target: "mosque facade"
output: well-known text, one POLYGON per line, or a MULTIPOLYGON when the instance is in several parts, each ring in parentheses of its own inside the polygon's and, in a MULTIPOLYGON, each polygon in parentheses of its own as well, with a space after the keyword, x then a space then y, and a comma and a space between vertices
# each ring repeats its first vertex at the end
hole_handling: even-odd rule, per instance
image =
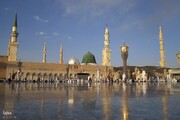
POLYGON ((109 37, 109 31, 107 26, 106 25, 105 33, 104 37, 105 37, 104 43, 106 47, 104 48, 107 49, 103 51, 103 55, 106 57, 103 57, 103 64, 99 66, 96 62, 95 56, 90 52, 88 52, 83 56, 81 64, 78 59, 74 57, 70 58, 67 64, 63 64, 63 46, 60 47, 59 63, 47 63, 46 58, 46 43, 44 43, 43 56, 42 63, 34 62, 24 62, 18 61, 18 56, 17 58, 18 50, 18 45, 19 45, 18 41, 17 20, 17 14, 16 14, 14 19, 14 23, 12 28, 10 40, 9 40, 7 56, 0 56, 0 62, 1 66, 0 71, 0 78, 3 79, 7 79, 11 76, 11 79, 19 79, 24 80, 22 79, 31 80, 38 80, 36 79, 45 80, 65 79, 72 78, 76 78, 77 73, 89 73, 91 78, 94 79, 103 79, 107 77, 109 71, 114 71, 113 68, 110 63, 110 58, 109 37), (104 60, 108 58, 108 62, 104 60), (17 78, 19 76, 22 78, 17 78))

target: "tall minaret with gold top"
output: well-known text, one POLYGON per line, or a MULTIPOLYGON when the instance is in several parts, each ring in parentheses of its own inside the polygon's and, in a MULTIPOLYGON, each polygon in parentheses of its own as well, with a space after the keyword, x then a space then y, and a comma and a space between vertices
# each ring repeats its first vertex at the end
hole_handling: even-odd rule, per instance
POLYGON ((45 63, 46 63, 46 41, 44 44, 43 57, 43 58, 42 62, 45 63))
POLYGON ((11 39, 9 39, 8 47, 7 51, 7 55, 9 59, 10 53, 10 49, 11 39))
POLYGON ((63 48, 61 43, 60 52, 60 56, 59 63, 62 64, 63 64, 63 48))
POLYGON ((179 51, 176 55, 177 57, 178 63, 180 66, 180 48, 179 51))
POLYGON ((17 28, 17 14, 16 14, 14 19, 14 23, 12 29, 11 36, 8 46, 8 61, 17 61, 18 57, 17 59, 18 46, 18 42, 17 39, 18 35, 17 28))
POLYGON ((167 67, 166 66, 165 56, 164 43, 162 33, 162 28, 160 25, 159 29, 160 29, 159 35, 160 45, 160 66, 163 68, 167 67))
POLYGON ((102 66, 111 66, 111 50, 109 46, 110 44, 110 42, 109 35, 110 37, 109 32, 108 25, 106 25, 106 27, 104 37, 105 38, 104 41, 104 47, 102 51, 102 66))

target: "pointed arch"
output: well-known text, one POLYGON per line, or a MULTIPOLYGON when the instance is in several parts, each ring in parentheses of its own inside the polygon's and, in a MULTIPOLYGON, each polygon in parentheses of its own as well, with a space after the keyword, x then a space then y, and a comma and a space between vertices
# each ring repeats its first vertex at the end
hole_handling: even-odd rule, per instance
POLYGON ((51 72, 49 75, 49 80, 53 80, 53 74, 51 72))
POLYGON ((92 78, 91 76, 92 80, 94 80, 96 76, 94 75, 96 74, 92 74, 92 78))
POLYGON ((27 72, 25 78, 25 80, 30 80, 30 74, 31 73, 27 72))
POLYGON ((57 73, 55 73, 54 76, 53 80, 54 78, 54 80, 58 80, 59 78, 57 73))
POLYGON ((43 80, 48 80, 48 76, 47 73, 44 73, 43 76, 43 80))
POLYGON ((69 76, 69 78, 73 78, 73 74, 71 73, 69 76))
POLYGON ((32 73, 32 80, 37 80, 36 75, 36 73, 32 73))
POLYGON ((42 80, 42 75, 43 74, 39 73, 37 75, 37 80, 42 80))
POLYGON ((63 74, 61 72, 59 75, 59 79, 62 80, 63 78, 63 74))

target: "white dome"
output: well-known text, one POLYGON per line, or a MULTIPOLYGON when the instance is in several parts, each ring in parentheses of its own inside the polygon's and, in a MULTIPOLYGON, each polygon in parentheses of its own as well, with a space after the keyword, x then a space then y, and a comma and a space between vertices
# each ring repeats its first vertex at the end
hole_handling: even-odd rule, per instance
POLYGON ((79 60, 77 58, 73 57, 69 59, 68 64, 80 64, 79 60))

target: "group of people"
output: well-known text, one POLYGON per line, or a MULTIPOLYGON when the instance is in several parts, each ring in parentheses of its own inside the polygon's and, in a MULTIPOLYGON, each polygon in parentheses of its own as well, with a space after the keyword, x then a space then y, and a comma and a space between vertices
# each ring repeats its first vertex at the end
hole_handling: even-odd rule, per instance
MULTIPOLYGON (((145 70, 141 70, 143 71, 141 73, 140 70, 137 70, 135 74, 135 76, 134 80, 137 81, 143 81, 143 82, 147 81, 147 74, 145 70)), ((124 71, 122 75, 122 80, 123 82, 127 80, 128 78, 125 73, 124 71)))
POLYGON ((21 80, 22 75, 21 68, 20 70, 19 68, 17 72, 12 74, 10 73, 8 77, 8 81, 11 81, 16 78, 17 80, 21 80))

